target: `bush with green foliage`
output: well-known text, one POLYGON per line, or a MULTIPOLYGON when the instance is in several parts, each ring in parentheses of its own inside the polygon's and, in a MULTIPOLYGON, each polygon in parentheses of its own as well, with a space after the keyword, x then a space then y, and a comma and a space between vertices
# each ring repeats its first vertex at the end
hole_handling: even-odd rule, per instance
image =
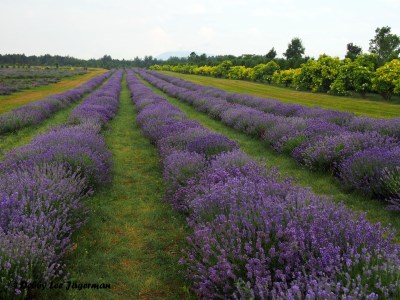
POLYGON ((252 79, 254 75, 254 69, 252 68, 247 68, 244 66, 234 66, 232 67, 231 67, 228 73, 228 77, 229 79, 246 80, 252 80, 252 79))
POLYGON ((281 84, 286 86, 287 87, 295 87, 296 83, 301 72, 301 68, 295 68, 297 69, 292 69, 275 71, 272 77, 272 82, 276 84, 281 84))
POLYGON ((199 66, 187 64, 171 65, 154 65, 149 69, 159 71, 172 71, 181 73, 201 75, 240 80, 251 80, 266 83, 273 83, 297 89, 315 92, 323 92, 341 96, 345 96, 354 92, 359 94, 364 98, 367 93, 374 92, 381 94, 384 99, 389 100, 393 94, 400 94, 400 62, 397 58, 377 69, 379 65, 380 60, 377 54, 359 54, 354 59, 346 58, 342 61, 337 57, 322 55, 316 60, 310 59, 299 68, 287 69, 282 70, 276 61, 272 60, 265 64, 258 64, 252 68, 250 67, 233 65, 232 61, 226 60, 215 66, 203 65, 205 66, 199 66))
POLYGON ((227 61, 223 61, 221 64, 217 65, 214 71, 214 76, 220 78, 224 78, 228 77, 228 74, 230 69, 233 65, 231 61, 229 60, 225 60, 227 61))
POLYGON ((375 91, 382 95, 385 100, 390 100, 393 94, 400 92, 400 59, 394 59, 376 70, 375 75, 372 80, 372 86, 375 91))
POLYGON ((366 93, 372 91, 372 82, 371 82, 375 65, 371 63, 366 63, 364 56, 365 55, 361 55, 353 61, 348 58, 345 59, 339 69, 339 73, 337 77, 330 87, 329 93, 342 96, 350 94, 353 91, 360 94, 363 97, 365 97, 366 93))
POLYGON ((280 69, 279 65, 275 62, 271 61, 266 64, 261 64, 257 65, 252 69, 254 70, 253 75, 253 80, 263 82, 271 83, 273 74, 280 69))

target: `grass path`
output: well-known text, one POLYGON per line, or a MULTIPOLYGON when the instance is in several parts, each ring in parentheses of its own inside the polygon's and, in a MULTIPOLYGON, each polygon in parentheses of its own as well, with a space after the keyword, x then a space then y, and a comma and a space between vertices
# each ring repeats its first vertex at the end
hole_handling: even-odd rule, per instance
POLYGON ((161 73, 181 78, 198 84, 216 87, 229 92, 234 92, 250 94, 263 97, 276 99, 283 102, 295 103, 307 106, 318 106, 330 109, 353 112, 357 115, 364 115, 377 118, 387 118, 400 117, 400 100, 394 96, 395 104, 380 100, 380 96, 376 95, 371 95, 369 100, 355 97, 341 97, 318 93, 313 93, 286 88, 240 80, 236 80, 222 79, 210 77, 195 75, 182 74, 174 72, 161 71, 161 73))
POLYGON ((110 123, 104 134, 113 156, 113 180, 110 186, 105 186, 88 199, 88 203, 92 210, 90 222, 76 235, 77 248, 67 261, 72 280, 79 282, 100 283, 111 283, 111 290, 100 290, 64 291, 59 297, 73 299, 186 299, 185 284, 178 264, 184 239, 187 234, 183 217, 174 212, 162 199, 164 192, 161 167, 156 149, 141 133, 135 122, 135 113, 124 76, 119 113, 110 123))
POLYGON ((319 172, 313 172, 297 164, 295 160, 284 154, 280 154, 269 148, 261 141, 235 130, 211 118, 204 113, 197 112, 194 108, 174 98, 168 96, 158 89, 143 81, 148 86, 157 93, 168 99, 170 103, 180 108, 186 114, 188 118, 199 121, 204 126, 216 132, 220 133, 237 142, 240 146, 242 150, 253 157, 266 160, 269 165, 277 166, 284 175, 293 177, 296 182, 304 187, 311 187, 316 194, 324 195, 332 195, 334 200, 345 203, 347 206, 361 212, 366 212, 369 220, 373 222, 380 222, 385 226, 391 224, 396 229, 397 233, 396 238, 400 243, 400 219, 399 214, 385 210, 385 205, 375 200, 367 198, 356 192, 347 192, 343 190, 338 180, 330 175, 319 172))
POLYGON ((78 86, 91 79, 97 76, 106 72, 108 70, 95 68, 83 75, 79 75, 62 79, 62 80, 56 83, 27 90, 15 93, 11 95, 0 95, 0 114, 4 113, 18 107, 34 101, 42 99, 52 94, 60 93, 78 86))

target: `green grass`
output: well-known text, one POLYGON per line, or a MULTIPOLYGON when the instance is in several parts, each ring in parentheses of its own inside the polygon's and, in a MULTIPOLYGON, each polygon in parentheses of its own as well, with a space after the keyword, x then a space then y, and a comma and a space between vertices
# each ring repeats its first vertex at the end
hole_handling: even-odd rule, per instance
POLYGON ((319 106, 325 108, 343 111, 353 112, 357 115, 363 115, 378 118, 387 118, 400 117, 400 102, 399 97, 395 97, 391 103, 381 100, 379 95, 368 95, 368 99, 364 99, 357 97, 339 97, 326 94, 306 92, 272 85, 263 84, 240 80, 221 79, 203 76, 183 74, 173 72, 161 71, 161 73, 191 81, 198 84, 216 87, 229 92, 234 92, 250 94, 278 100, 284 102, 295 103, 307 106, 319 106))
POLYGON ((110 185, 100 188, 88 201, 88 205, 92 209, 90 221, 76 235, 77 248, 68 259, 70 279, 78 282, 101 283, 111 283, 111 289, 105 290, 60 291, 55 294, 42 295, 46 298, 91 299, 183 299, 189 296, 185 292, 185 284, 178 262, 187 232, 184 218, 172 210, 169 204, 163 202, 164 189, 162 178, 162 171, 157 151, 141 133, 135 122, 135 113, 124 76, 119 113, 111 122, 104 134, 113 156, 113 180, 110 185))
POLYGON ((99 75, 108 71, 104 69, 99 69, 95 68, 97 69, 92 69, 87 73, 83 75, 79 75, 65 78, 60 81, 56 83, 38 87, 23 91, 18 92, 11 95, 0 95, 0 114, 2 114, 20 106, 42 99, 50 95, 63 92, 70 89, 74 88, 99 75))
POLYGON ((323 173, 317 172, 313 172, 297 164, 295 160, 284 154, 280 154, 268 147, 259 140, 237 131, 211 118, 206 114, 198 112, 192 107, 174 98, 168 96, 163 92, 143 81, 155 92, 167 98, 170 103, 180 108, 186 114, 189 119, 197 120, 204 126, 214 131, 222 134, 238 143, 241 149, 251 156, 259 159, 266 160, 267 165, 278 166, 281 172, 285 176, 291 176, 295 182, 304 187, 310 187, 316 194, 325 195, 332 195, 333 199, 338 202, 342 202, 347 206, 359 212, 366 212, 368 219, 373 222, 379 222, 385 226, 391 224, 396 229, 397 233, 396 237, 398 242, 400 242, 400 219, 397 213, 387 211, 384 204, 376 200, 368 198, 356 192, 348 192, 343 190, 339 181, 335 178, 323 173))

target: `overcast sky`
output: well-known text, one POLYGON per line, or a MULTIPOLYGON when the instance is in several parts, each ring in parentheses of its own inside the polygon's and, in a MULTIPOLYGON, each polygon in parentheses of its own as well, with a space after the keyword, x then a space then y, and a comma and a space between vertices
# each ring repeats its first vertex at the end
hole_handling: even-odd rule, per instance
POLYGON ((346 51, 346 44, 352 42, 362 47, 364 52, 368 51, 369 40, 374 37, 376 27, 390 26, 393 33, 400 35, 400 0, 337 0, 333 1, 309 0, 153 0, 0 0, 0 54, 13 53, 24 53, 28 55, 55 54, 73 56, 79 58, 98 58, 106 54, 119 59, 132 59, 136 56, 150 55, 155 56, 168 51, 193 51, 215 55, 220 54, 266 54, 273 46, 281 57, 292 37, 300 37, 306 49, 306 55, 316 57, 324 52, 329 55, 343 57, 346 51))

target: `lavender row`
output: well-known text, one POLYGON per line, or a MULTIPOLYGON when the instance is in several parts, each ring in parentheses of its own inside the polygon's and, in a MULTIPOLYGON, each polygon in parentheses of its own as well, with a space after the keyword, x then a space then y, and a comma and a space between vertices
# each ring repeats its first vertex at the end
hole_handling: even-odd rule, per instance
POLYGON ((6 153, 5 160, 0 163, 0 299, 35 297, 23 285, 25 284, 67 280, 64 268, 63 257, 74 249, 72 235, 88 220, 89 212, 84 199, 92 194, 95 187, 108 183, 111 178, 111 155, 100 132, 101 127, 114 115, 118 107, 118 100, 122 71, 118 71, 103 87, 83 102, 76 110, 80 112, 78 118, 74 112, 69 120, 74 123, 55 128, 48 132, 35 138, 31 143, 6 153), (80 107, 90 107, 90 109, 80 109, 80 107))
POLYGON ((101 126, 105 125, 116 113, 118 109, 119 95, 121 85, 120 84, 124 72, 120 70, 106 83, 105 83, 103 88, 86 97, 82 104, 73 110, 70 116, 69 121, 74 124, 91 123, 97 124, 101 126))
POLYGON ((167 188, 167 199, 176 209, 185 214, 192 232, 188 238, 188 246, 181 261, 186 268, 188 278, 192 281, 195 294, 202 299, 390 299, 400 295, 399 277, 400 263, 399 246, 394 243, 393 232, 376 224, 369 223, 363 215, 356 214, 343 205, 334 203, 326 197, 317 196, 308 190, 295 185, 287 178, 282 178, 276 169, 255 161, 238 149, 236 143, 221 135, 213 133, 194 121, 188 120, 182 112, 146 87, 133 75, 132 71, 128 71, 128 85, 132 93, 132 99, 138 112, 137 121, 143 132, 158 148, 163 163, 164 181, 167 188))
POLYGON ((400 143, 398 139, 372 131, 360 132, 351 132, 338 125, 319 118, 306 119, 298 117, 285 117, 263 112, 243 105, 230 103, 224 99, 205 95, 201 93, 171 84, 140 69, 141 76, 148 81, 168 94, 194 106, 197 110, 208 114, 212 117, 237 130, 261 139, 276 150, 289 154, 302 164, 312 170, 318 170, 330 173, 339 178, 347 189, 356 189, 371 197, 384 200, 389 204, 389 209, 400 210, 400 143))
POLYGON ((49 96, 43 99, 17 108, 9 112, 0 115, 0 134, 11 132, 34 124, 39 124, 56 112, 61 110, 67 107, 73 103, 79 100, 87 93, 92 91, 103 83, 106 79, 110 77, 113 72, 109 71, 92 79, 77 87, 62 93, 49 96))
POLYGON ((379 119, 357 116, 351 113, 325 109, 318 107, 308 107, 296 104, 286 103, 281 102, 274 99, 265 98, 246 94, 235 93, 231 93, 212 87, 199 85, 182 79, 152 71, 146 71, 150 74, 172 84, 198 93, 204 96, 210 96, 223 99, 231 103, 235 103, 243 105, 268 113, 278 116, 289 117, 295 117, 303 119, 317 119, 329 122, 344 127, 341 131, 360 132, 372 132, 376 131, 380 134, 390 136, 400 140, 400 118, 388 119, 379 119))

